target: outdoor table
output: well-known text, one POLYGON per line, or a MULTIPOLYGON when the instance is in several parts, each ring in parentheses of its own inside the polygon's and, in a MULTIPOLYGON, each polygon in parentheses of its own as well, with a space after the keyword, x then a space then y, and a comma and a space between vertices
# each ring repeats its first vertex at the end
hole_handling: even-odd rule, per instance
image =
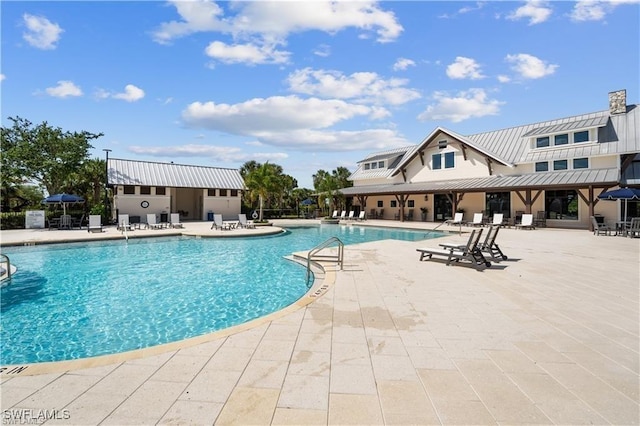
POLYGON ((59 220, 59 229, 71 229, 72 225, 72 219, 70 215, 62 215, 59 220))
POLYGON ((238 225, 239 221, 223 221, 223 226, 228 226, 230 230, 231 229, 236 229, 238 225))

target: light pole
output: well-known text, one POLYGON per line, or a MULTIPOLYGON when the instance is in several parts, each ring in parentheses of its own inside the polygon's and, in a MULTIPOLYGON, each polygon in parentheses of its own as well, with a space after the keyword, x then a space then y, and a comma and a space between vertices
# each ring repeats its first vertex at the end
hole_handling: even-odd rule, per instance
POLYGON ((105 184, 104 193, 105 191, 104 200, 105 214, 107 221, 107 225, 110 221, 111 215, 109 202, 108 195, 108 168, 109 152, 113 151, 110 149, 103 149, 106 155, 105 170, 105 184))

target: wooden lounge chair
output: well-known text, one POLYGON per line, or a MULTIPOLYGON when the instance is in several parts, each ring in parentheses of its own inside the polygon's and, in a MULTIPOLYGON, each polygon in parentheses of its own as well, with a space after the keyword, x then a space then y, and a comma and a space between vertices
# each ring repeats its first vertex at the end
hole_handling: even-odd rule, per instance
POLYGON ((178 213, 171 213, 170 224, 171 228, 183 228, 183 224, 180 221, 180 214, 178 213))
POLYGON ((611 235, 611 232, 616 230, 614 230, 603 222, 598 222, 595 217, 596 216, 590 216, 591 222, 592 222, 593 230, 594 235, 611 235))
POLYGON ((520 223, 516 223, 515 226, 516 229, 535 229, 535 226, 533 222, 533 214, 522 214, 520 223))
POLYGON ((101 215, 89 215, 89 221, 87 229, 88 232, 102 232, 103 230, 101 222, 101 215))
POLYGON ((238 215, 239 227, 247 229, 255 229, 255 225, 247 220, 246 214, 241 213, 239 214, 238 215))
POLYGON ((480 270, 492 265, 484 256, 478 246, 480 237, 484 229, 473 229, 465 246, 451 244, 440 244, 440 248, 429 248, 415 249, 421 253, 420 262, 426 258, 431 259, 434 255, 439 256, 446 257, 446 265, 451 265, 452 262, 456 262, 465 261, 470 263, 475 269, 480 270))

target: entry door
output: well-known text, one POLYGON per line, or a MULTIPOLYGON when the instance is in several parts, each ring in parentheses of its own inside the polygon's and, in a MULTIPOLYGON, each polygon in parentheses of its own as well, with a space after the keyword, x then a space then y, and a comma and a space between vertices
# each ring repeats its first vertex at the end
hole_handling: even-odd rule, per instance
POLYGON ((453 206, 448 197, 444 194, 434 194, 434 221, 442 221, 447 220, 452 218, 452 210, 453 206))

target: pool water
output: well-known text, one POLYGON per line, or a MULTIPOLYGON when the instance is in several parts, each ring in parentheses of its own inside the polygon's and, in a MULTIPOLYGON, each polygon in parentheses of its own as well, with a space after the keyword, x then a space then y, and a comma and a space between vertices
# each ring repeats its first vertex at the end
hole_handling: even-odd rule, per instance
POLYGON ((219 239, 215 238, 167 237, 95 242, 2 248, 18 269, 9 284, 1 288, 1 329, 2 349, 0 363, 4 365, 77 359, 138 349, 181 340, 237 325, 279 310, 295 302, 309 290, 305 267, 283 258, 297 251, 308 250, 332 236, 338 236, 346 245, 384 239, 417 240, 437 237, 443 234, 397 229, 331 225, 289 228, 287 232, 276 236, 219 239))

